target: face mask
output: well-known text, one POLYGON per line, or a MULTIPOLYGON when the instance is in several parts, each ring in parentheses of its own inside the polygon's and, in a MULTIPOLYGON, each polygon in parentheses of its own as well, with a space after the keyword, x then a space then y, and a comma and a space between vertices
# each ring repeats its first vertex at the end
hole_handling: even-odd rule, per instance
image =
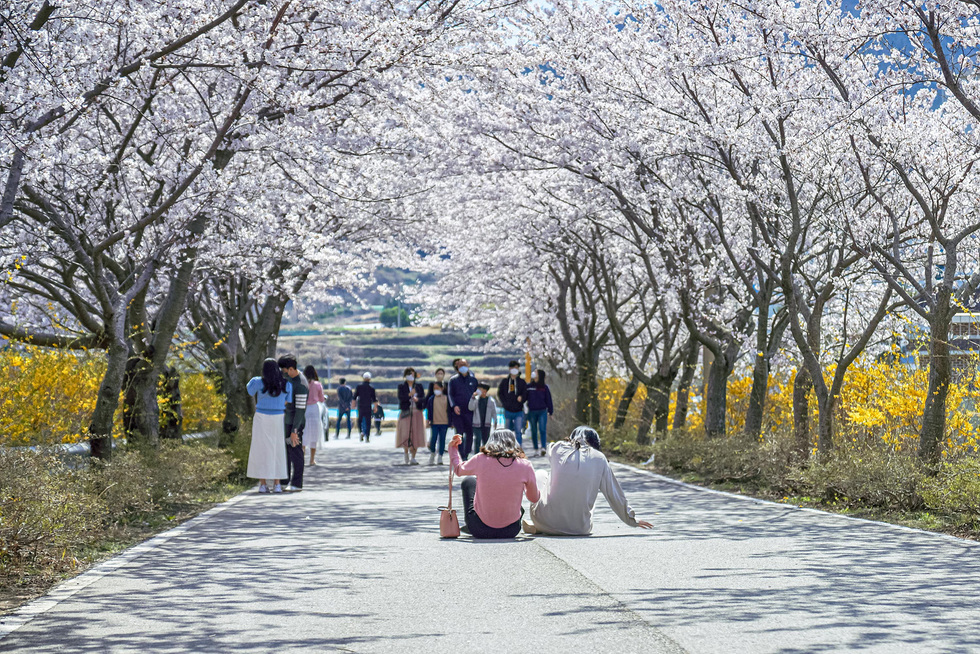
POLYGON ((415 379, 415 377, 411 375, 407 375, 406 374, 405 379, 407 382, 413 382, 415 379))
POLYGON ((442 394, 442 390, 437 390, 434 390, 434 395, 439 396, 443 395, 442 394))
POLYGON ((519 373, 519 369, 515 368, 511 368, 509 372, 510 372, 511 375, 516 375, 519 373))
POLYGON ((469 370, 470 369, 466 366, 462 366, 459 368, 459 372, 463 374, 466 374, 469 370))

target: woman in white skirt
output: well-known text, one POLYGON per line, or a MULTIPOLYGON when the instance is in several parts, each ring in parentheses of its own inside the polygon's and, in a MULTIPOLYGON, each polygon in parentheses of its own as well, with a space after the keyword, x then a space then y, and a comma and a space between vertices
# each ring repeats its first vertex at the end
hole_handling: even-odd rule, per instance
POLYGON ((302 371, 309 384, 309 391, 305 415, 306 425, 303 436, 303 446, 309 450, 310 456, 309 466, 316 466, 315 456, 319 441, 323 431, 321 419, 321 413, 325 399, 324 393, 321 384, 318 380, 318 375, 314 366, 309 365, 302 371))
POLYGON ((252 425, 252 436, 246 473, 248 477, 260 480, 259 493, 270 493, 269 483, 274 482, 272 493, 282 493, 280 479, 286 478, 287 474, 284 423, 285 404, 292 401, 292 385, 287 385, 276 360, 270 358, 263 362, 262 376, 252 378, 247 385, 247 392, 256 398, 256 410, 252 425))

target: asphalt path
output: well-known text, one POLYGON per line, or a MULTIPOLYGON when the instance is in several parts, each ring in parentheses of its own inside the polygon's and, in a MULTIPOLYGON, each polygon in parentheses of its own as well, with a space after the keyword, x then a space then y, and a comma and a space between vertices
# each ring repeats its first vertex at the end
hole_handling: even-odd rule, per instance
POLYGON ((405 466, 388 433, 367 446, 354 440, 331 441, 307 476, 304 492, 271 496, 249 492, 78 577, 15 614, 0 619, 0 651, 97 652, 566 652, 980 652, 980 543, 707 491, 624 467, 615 469, 638 516, 655 523, 650 532, 622 525, 600 497, 591 538, 521 537, 515 541, 439 540, 437 507, 446 502, 448 466, 405 466))

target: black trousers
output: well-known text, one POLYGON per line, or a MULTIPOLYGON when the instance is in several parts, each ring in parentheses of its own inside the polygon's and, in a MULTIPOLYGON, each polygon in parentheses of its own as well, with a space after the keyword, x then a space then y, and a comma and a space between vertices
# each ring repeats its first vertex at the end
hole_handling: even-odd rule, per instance
POLYGON ((462 409, 458 416, 453 411, 452 418, 453 426, 456 433, 463 436, 463 440, 460 450, 460 454, 463 460, 467 460, 472 450, 474 434, 473 417, 473 413, 462 409))
MULTIPOLYGON (((465 524, 473 538, 480 539, 513 539, 521 532, 521 519, 505 527, 497 528, 487 526, 479 517, 474 508, 474 502, 476 490, 476 477, 468 476, 461 481, 461 489, 463 500, 464 516, 465 524)), ((521 508, 521 516, 523 517, 525 509, 521 508)))
POLYGON ((287 479, 280 481, 284 486, 290 484, 297 488, 303 488, 303 478, 305 461, 304 450, 302 443, 302 435, 300 435, 300 443, 294 447, 287 436, 285 443, 287 458, 287 479))
POLYGON ((482 446, 487 444, 491 431, 491 426, 474 426, 473 429, 474 434, 473 443, 471 451, 473 455, 479 454, 482 446))

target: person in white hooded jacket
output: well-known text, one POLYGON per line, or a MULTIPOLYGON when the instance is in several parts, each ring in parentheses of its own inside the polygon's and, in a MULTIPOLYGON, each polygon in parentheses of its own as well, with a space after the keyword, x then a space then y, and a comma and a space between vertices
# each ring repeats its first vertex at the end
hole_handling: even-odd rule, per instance
POLYGON ((548 448, 551 472, 537 471, 537 482, 541 497, 530 507, 530 521, 523 521, 524 532, 533 534, 588 536, 592 531, 592 516, 597 496, 600 491, 617 516, 629 526, 648 529, 653 527, 649 522, 637 520, 606 458, 599 450, 599 438, 595 430, 581 425, 575 429, 567 440, 554 443, 548 448))

